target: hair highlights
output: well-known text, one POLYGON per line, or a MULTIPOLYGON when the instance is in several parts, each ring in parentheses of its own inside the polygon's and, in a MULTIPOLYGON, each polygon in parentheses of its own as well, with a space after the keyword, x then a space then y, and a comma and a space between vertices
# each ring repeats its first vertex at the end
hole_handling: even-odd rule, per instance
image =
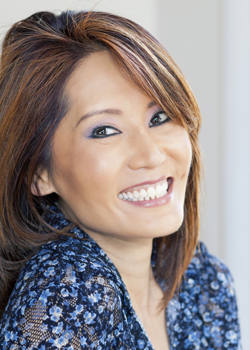
POLYGON ((53 136, 58 125, 67 112, 68 102, 65 92, 65 87, 72 72, 83 59, 95 52, 108 50, 117 64, 124 72, 127 78, 132 81, 170 115, 173 121, 184 126, 191 140, 193 155, 186 193, 183 224, 179 230, 172 235, 155 239, 156 255, 156 264, 155 268, 156 278, 165 280, 167 288, 163 302, 164 306, 171 299, 190 261, 197 242, 199 227, 198 203, 200 172, 200 157, 198 141, 198 133, 200 125, 200 114, 198 106, 191 90, 180 70, 163 47, 144 29, 130 20, 107 13, 97 12, 63 13, 59 16, 43 11, 17 23, 11 28, 4 39, 1 58, 0 77, 0 176, 2 180, 0 185, 0 315, 2 313, 13 285, 23 263, 41 244, 57 237, 62 232, 55 232, 44 222, 42 215, 51 197, 37 197, 32 195, 30 188, 35 174, 39 175, 39 171, 46 168, 53 178, 53 160, 51 156, 51 150, 53 146, 53 136))

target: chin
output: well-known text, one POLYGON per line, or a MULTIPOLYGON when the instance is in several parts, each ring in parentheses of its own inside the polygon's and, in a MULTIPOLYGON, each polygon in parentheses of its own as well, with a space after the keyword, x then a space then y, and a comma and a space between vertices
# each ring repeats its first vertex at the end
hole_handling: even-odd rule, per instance
MULTIPOLYGON (((182 225, 184 216, 182 212, 181 214, 177 215, 174 215, 170 217, 167 217, 167 220, 164 220, 163 226, 162 224, 161 227, 158 228, 158 232, 154 232, 157 234, 157 237, 162 237, 170 235, 176 232, 181 226, 182 225)), ((157 230, 157 228, 154 229, 157 230)))
POLYGON ((153 238, 162 237, 170 235, 176 232, 181 226, 183 222, 183 215, 175 215, 173 216, 168 218, 162 221, 160 225, 158 220, 150 221, 152 222, 145 224, 147 225, 140 225, 138 228, 134 227, 132 231, 132 234, 136 233, 138 237, 153 238))

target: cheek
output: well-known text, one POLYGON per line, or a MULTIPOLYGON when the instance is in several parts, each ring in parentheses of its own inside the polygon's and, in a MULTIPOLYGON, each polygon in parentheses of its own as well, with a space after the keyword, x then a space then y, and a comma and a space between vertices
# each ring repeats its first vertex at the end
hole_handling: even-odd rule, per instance
POLYGON ((184 139, 183 137, 183 142, 181 146, 182 151, 180 153, 180 164, 183 164, 180 168, 181 174, 181 183, 180 181, 181 186, 180 190, 180 194, 182 205, 184 204, 184 200, 185 196, 187 183, 191 165, 192 159, 192 146, 187 133, 186 134, 184 139))
POLYGON ((112 186, 114 187, 115 181, 119 170, 121 158, 117 153, 117 150, 111 150, 104 146, 102 147, 89 147, 88 142, 85 142, 80 145, 75 145, 73 144, 62 149, 56 154, 55 169, 55 180, 59 194, 65 199, 70 195, 76 198, 88 198, 90 201, 97 198, 101 198, 103 194, 111 190, 112 186))
POLYGON ((176 173, 178 177, 182 177, 186 178, 188 175, 191 164, 192 158, 192 148, 190 140, 188 134, 184 128, 179 126, 177 126, 174 134, 172 140, 171 144, 172 146, 170 152, 171 155, 174 160, 176 173))
POLYGON ((192 146, 188 136, 187 134, 185 141, 183 145, 183 163, 186 168, 188 173, 189 173, 190 168, 192 159, 192 146))

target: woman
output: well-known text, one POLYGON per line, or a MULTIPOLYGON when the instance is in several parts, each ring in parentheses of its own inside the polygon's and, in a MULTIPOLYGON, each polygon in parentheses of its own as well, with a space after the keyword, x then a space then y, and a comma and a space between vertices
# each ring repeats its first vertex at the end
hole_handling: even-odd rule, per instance
POLYGON ((7 34, 3 43, 0 79, 1 98, 0 165, 2 182, 0 186, 1 220, 1 303, 0 346, 5 349, 240 349, 240 341, 236 301, 231 276, 224 264, 209 254, 203 244, 197 245, 199 225, 198 202, 198 186, 200 178, 200 158, 198 142, 200 115, 196 101, 182 73, 162 46, 140 26, 128 20, 108 13, 95 12, 73 13, 69 12, 56 16, 51 13, 38 13, 14 25, 7 34))

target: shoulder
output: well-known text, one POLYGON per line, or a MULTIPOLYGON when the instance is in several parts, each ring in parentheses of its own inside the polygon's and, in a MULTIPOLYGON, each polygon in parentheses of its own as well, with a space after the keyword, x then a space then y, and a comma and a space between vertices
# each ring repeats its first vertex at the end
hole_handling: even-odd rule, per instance
POLYGON ((240 349, 240 336, 237 306, 234 283, 231 273, 224 262, 210 254, 204 244, 200 243, 197 248, 185 275, 180 290, 178 301, 180 311, 182 327, 188 329, 189 334, 186 340, 187 349, 193 346, 193 342, 202 342, 204 348, 208 348, 219 349, 223 348, 240 349), (197 340, 197 334, 199 334, 199 340, 197 340))
POLYGON ((227 266, 223 261, 209 253, 206 247, 203 243, 199 243, 196 249, 195 253, 187 270, 185 276, 183 283, 183 288, 189 295, 191 299, 198 301, 199 310, 205 321, 209 310, 213 310, 213 313, 219 316, 221 314, 227 314, 228 318, 236 319, 237 315, 237 309, 235 287, 233 278, 227 266))
POLYGON ((234 283, 233 278, 228 268, 223 261, 209 253, 207 249, 203 243, 199 243, 189 266, 186 272, 183 283, 183 291, 185 290, 190 296, 190 298, 195 298, 199 303, 199 309, 202 314, 210 307, 216 308, 233 315, 236 308, 236 300, 234 283))
POLYGON ((111 341, 113 332, 120 322, 121 303, 118 289, 114 282, 114 277, 111 270, 103 261, 98 259, 90 245, 86 242, 73 238, 69 238, 45 244, 36 255, 32 257, 21 272, 1 323, 3 327, 0 331, 0 345, 1 343, 1 334, 14 334, 16 339, 24 341, 32 350, 35 343, 39 338, 39 344, 52 349, 60 344, 66 348, 72 344, 73 339, 76 343, 74 348, 79 349, 84 343, 87 349, 95 338, 101 350, 106 346, 101 343, 111 341), (107 335, 104 340, 100 336, 103 332, 107 335), (112 315, 115 310, 117 317, 115 321, 112 315), (30 330, 27 331, 27 324, 30 330))
POLYGON ((24 268, 21 272, 19 279, 20 283, 23 279, 27 281, 27 278, 46 279, 53 277, 58 277, 58 282, 63 283, 65 280, 66 282, 76 286, 79 282, 81 284, 93 277, 97 277, 108 278, 112 282, 116 276, 117 277, 105 258, 106 257, 101 250, 97 250, 94 242, 92 242, 73 237, 64 237, 60 239, 46 244, 29 260, 24 268))
POLYGON ((90 242, 71 237, 67 237, 46 244, 30 259, 22 270, 15 286, 18 295, 20 295, 26 290, 27 297, 34 295, 29 291, 36 290, 36 298, 47 290, 52 290, 64 297, 67 295, 66 290, 76 293, 83 294, 94 292, 99 288, 118 294, 117 286, 115 282, 116 276, 105 260, 100 258, 90 242))
POLYGON ((216 291, 220 289, 220 288, 229 290, 228 292, 234 293, 234 284, 232 276, 228 268, 224 262, 220 259, 210 254, 207 249, 204 243, 200 242, 197 247, 193 257, 188 268, 186 272, 186 279, 190 278, 202 285, 206 288, 216 291))
POLYGON ((93 288, 91 281, 94 280, 98 283, 102 284, 105 279, 110 281, 109 287, 115 291, 116 284, 113 282, 116 276, 110 267, 106 264, 105 260, 100 258, 93 248, 90 242, 71 237, 67 237, 56 241, 47 243, 29 260, 21 271, 15 287, 19 294, 26 288, 40 290, 44 290, 45 286, 62 289, 68 286, 75 289, 88 290, 93 288))

